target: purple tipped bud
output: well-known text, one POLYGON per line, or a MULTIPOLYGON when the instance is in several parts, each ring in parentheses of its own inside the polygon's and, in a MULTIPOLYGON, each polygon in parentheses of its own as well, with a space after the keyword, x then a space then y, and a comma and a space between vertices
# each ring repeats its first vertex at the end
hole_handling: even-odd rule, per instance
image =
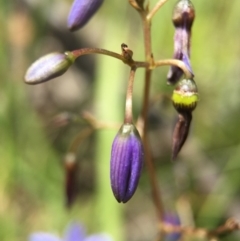
POLYGON ((195 16, 195 10, 193 5, 190 0, 180 0, 175 6, 174 8, 172 20, 175 27, 184 28, 186 28, 186 30, 191 31, 191 27, 193 23, 195 16))
POLYGON ((80 28, 84 26, 91 18, 100 7, 103 2, 103 0, 75 0, 72 5, 68 18, 68 28, 72 31, 78 30, 80 28))
POLYGON ((71 52, 61 53, 55 52, 44 56, 34 62, 28 69, 25 76, 25 83, 33 85, 38 84, 49 80, 57 77, 65 73, 70 66, 74 63, 75 59, 75 58, 71 52))
POLYGON ((110 171, 111 185, 113 193, 118 202, 127 202, 133 195, 137 187, 139 180, 143 164, 143 158, 144 154, 143 151, 143 147, 140 136, 135 126, 131 124, 124 124, 120 129, 112 145, 111 160, 110 167, 110 171))

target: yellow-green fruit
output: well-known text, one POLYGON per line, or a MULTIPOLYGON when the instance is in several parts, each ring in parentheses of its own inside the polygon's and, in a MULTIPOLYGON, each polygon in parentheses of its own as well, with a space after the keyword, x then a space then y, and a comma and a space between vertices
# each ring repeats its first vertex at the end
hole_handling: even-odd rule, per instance
POLYGON ((172 97, 172 101, 175 108, 178 112, 183 112, 190 111, 190 112, 194 110, 197 104, 198 100, 198 92, 196 84, 193 79, 181 79, 183 80, 179 81, 173 93, 172 97))

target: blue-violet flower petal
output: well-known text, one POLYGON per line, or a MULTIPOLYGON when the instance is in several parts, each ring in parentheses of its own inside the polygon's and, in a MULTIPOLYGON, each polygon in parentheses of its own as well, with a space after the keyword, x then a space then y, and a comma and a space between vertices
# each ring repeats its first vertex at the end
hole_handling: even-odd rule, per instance
POLYGON ((75 0, 72 5, 68 18, 68 28, 72 31, 78 30, 80 28, 84 26, 91 18, 100 7, 103 2, 103 0, 75 0))
MULTIPOLYGON (((178 226, 181 225, 180 220, 177 214, 171 213, 167 213, 164 218, 164 222, 167 224, 178 226)), ((181 236, 181 233, 177 232, 172 232, 174 233, 167 234, 165 238, 166 240, 167 241, 176 241, 180 240, 181 236)))
POLYGON ((124 124, 120 129, 118 133, 113 142, 112 147, 110 169, 111 186, 114 195, 118 202, 127 202, 133 195, 136 190, 139 180, 143 164, 143 147, 140 136, 135 126, 131 124, 124 124))
POLYGON ((86 236, 85 230, 83 226, 78 223, 74 222, 73 222, 69 224, 65 232, 64 239, 64 241, 84 241, 86 236))
POLYGON ((28 240, 31 241, 61 241, 61 239, 55 235, 47 233, 42 232, 39 232, 31 234, 28 240))

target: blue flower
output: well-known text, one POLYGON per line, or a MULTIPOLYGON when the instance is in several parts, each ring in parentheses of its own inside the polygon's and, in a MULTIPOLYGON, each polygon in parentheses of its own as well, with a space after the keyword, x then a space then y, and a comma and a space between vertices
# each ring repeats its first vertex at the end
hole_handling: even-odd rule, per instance
POLYGON ((104 233, 96 234, 88 236, 86 236, 85 230, 83 226, 77 223, 71 223, 67 228, 63 238, 61 238, 58 236, 53 234, 42 232, 37 232, 30 235, 28 240, 31 241, 112 241, 111 237, 108 235, 104 233))

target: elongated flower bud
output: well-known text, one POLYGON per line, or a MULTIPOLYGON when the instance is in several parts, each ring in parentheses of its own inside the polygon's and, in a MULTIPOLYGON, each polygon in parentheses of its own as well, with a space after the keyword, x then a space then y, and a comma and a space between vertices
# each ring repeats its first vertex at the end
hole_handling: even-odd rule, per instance
MULTIPOLYGON (((174 53, 173 58, 183 61, 188 69, 192 74, 193 76, 193 73, 190 62, 190 50, 191 32, 191 28, 194 20, 195 14, 194 6, 193 5, 190 0, 180 0, 175 6, 173 13, 173 17, 172 19, 175 27, 174 46, 174 53)), ((170 84, 175 84, 181 77, 183 73, 183 71, 179 68, 175 66, 171 66, 167 76, 168 82, 170 84)))
POLYGON ((49 80, 57 77, 65 73, 70 66, 74 63, 75 59, 71 52, 61 53, 55 52, 44 56, 34 62, 28 69, 25 76, 25 83, 33 85, 38 84, 49 80))
POLYGON ((75 31, 84 26, 91 18, 100 7, 103 2, 103 0, 75 0, 72 5, 68 18, 68 27, 71 31, 75 31))
POLYGON ((172 96, 172 101, 175 108, 179 113, 186 112, 192 112, 196 107, 198 100, 198 92, 196 84, 193 79, 181 79, 176 86, 172 96))
POLYGON ((140 136, 135 126, 131 124, 124 124, 120 129, 118 133, 113 142, 112 147, 110 167, 110 171, 111 185, 113 193, 118 202, 127 202, 133 195, 137 187, 139 180, 143 164, 143 148, 140 136))

